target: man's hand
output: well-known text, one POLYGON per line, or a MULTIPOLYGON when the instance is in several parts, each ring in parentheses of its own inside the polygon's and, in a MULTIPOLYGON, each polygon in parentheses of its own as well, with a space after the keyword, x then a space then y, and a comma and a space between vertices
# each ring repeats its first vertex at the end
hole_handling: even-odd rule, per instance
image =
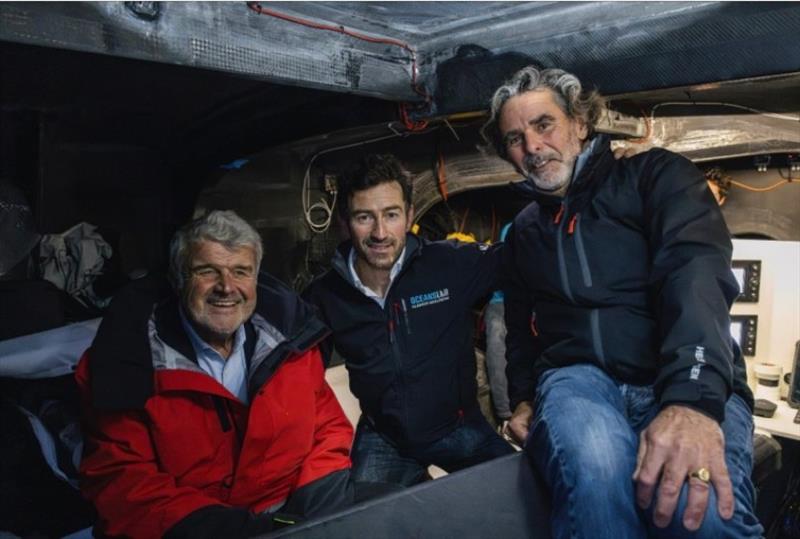
POLYGON ((645 509, 650 506, 656 486, 658 489, 658 497, 654 511, 654 524, 661 528, 668 526, 675 511, 683 483, 689 481, 688 503, 683 516, 683 525, 687 530, 696 531, 702 523, 708 502, 710 484, 697 478, 688 478, 688 474, 704 468, 710 471, 710 481, 714 486, 718 500, 718 511, 721 518, 729 519, 733 516, 734 503, 732 486, 724 458, 725 437, 717 422, 701 413, 684 406, 673 405, 665 408, 641 434, 636 467, 633 478, 636 483, 636 496, 639 507, 645 509))
POLYGON ((533 408, 531 402, 527 401, 522 401, 516 407, 505 428, 505 434, 512 438, 518 445, 523 446, 527 438, 530 425, 533 418, 533 408))
POLYGON ((613 155, 616 160, 625 159, 632 157, 646 150, 647 148, 635 146, 618 146, 612 150, 613 155))

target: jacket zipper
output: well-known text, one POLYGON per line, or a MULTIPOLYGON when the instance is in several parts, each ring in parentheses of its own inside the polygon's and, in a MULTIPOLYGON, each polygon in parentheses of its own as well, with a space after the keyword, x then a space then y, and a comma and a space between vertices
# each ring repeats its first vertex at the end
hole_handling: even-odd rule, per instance
POLYGON ((558 262, 560 279, 565 294, 570 302, 574 303, 574 299, 569 282, 564 254, 563 241, 563 230, 565 221, 562 217, 568 210, 567 198, 565 198, 559 211, 554 218, 554 223, 558 224, 556 235, 557 258, 558 262))
POLYGON ((230 493, 230 489, 232 488, 240 454, 243 446, 243 434, 240 430, 238 425, 230 412, 227 399, 213 394, 212 398, 220 423, 223 433, 228 433, 233 429, 239 449, 235 452, 230 473, 222 481, 223 486, 227 489, 227 497, 230 493))
MULTIPOLYGON (((405 380, 402 365, 402 351, 397 340, 397 326, 399 325, 398 302, 393 300, 390 304, 390 295, 393 289, 408 269, 412 260, 419 255, 418 248, 413 251, 406 252, 406 257, 398 273, 390 285, 386 292, 386 302, 384 305, 389 307, 388 311, 388 322, 391 352, 394 363, 396 375, 398 381, 399 389, 398 394, 400 402, 400 407, 404 425, 408 425, 409 421, 408 414, 408 407, 406 403, 405 386, 405 380)), ((405 311, 405 304, 403 301, 404 314, 406 322, 407 332, 410 336, 410 326, 408 323, 407 311, 405 311)))
POLYGON ((411 335, 412 331, 411 330, 410 322, 408 314, 408 310, 405 301, 401 298, 400 302, 401 304, 404 320, 407 335, 411 335))
MULTIPOLYGON (((400 390, 398 392, 400 399, 401 412, 404 419, 404 424, 408 425, 408 413, 404 391, 405 382, 403 374, 401 355, 401 351, 397 339, 397 326, 400 318, 393 317, 393 312, 396 308, 397 302, 390 302, 390 295, 394 286, 401 278, 407 270, 412 259, 418 256, 418 248, 413 251, 406 251, 406 257, 401 268, 389 288, 386 292, 383 313, 388 318, 387 323, 391 353, 400 390)), ((356 288, 349 274, 349 269, 345 261, 344 268, 334 264, 335 269, 343 279, 355 289, 356 288)), ((404 315, 408 323, 408 317, 404 302, 403 301, 404 315)), ((407 323, 407 332, 410 336, 410 325, 407 323)), ((377 307, 377 305, 373 300, 369 299, 370 302, 377 307)), ((375 421, 368 417, 371 423, 375 421)), ((342 255, 343 260, 346 255, 342 255)))
MULTIPOLYGON (((388 321, 390 344, 397 378, 400 388, 398 395, 400 400, 401 412, 404 419, 404 424, 408 425, 408 413, 404 389, 405 383, 403 372, 401 356, 401 349, 397 337, 396 330, 399 323, 398 313, 399 309, 399 303, 395 301, 390 302, 387 291, 386 306, 388 309, 388 321)), ((399 274, 395 280, 400 277, 399 274)))
MULTIPOLYGON (((576 249, 581 269, 584 287, 591 288, 593 285, 590 268, 588 262, 588 258, 586 254, 582 236, 581 228, 580 213, 576 213, 570 221, 570 225, 568 228, 568 234, 572 235, 574 233, 576 249)), ((595 354, 601 363, 605 366, 606 362, 602 342, 602 337, 599 318, 599 309, 593 308, 590 312, 590 321, 592 337, 592 343, 595 354)))
POLYGON ((584 286, 591 288, 592 286, 592 279, 587 257, 585 252, 580 225, 580 213, 576 213, 571 221, 575 225, 571 228, 574 232, 577 253, 582 273, 584 286))

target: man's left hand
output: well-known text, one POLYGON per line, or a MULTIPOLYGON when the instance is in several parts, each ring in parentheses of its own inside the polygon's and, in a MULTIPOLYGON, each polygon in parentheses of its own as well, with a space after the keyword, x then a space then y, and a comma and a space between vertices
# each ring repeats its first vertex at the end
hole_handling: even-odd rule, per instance
POLYGON ((718 500, 718 510, 720 517, 727 520, 733 516, 734 501, 731 483, 725 461, 725 442, 723 433, 718 423, 709 417, 688 407, 677 405, 671 405, 662 410, 641 434, 637 458, 637 465, 633 478, 636 483, 636 495, 638 507, 645 509, 650 506, 656 487, 658 491, 653 520, 656 526, 662 528, 668 526, 673 517, 684 481, 688 481, 689 486, 688 501, 683 517, 683 526, 693 532, 701 526, 708 503, 710 484, 696 477, 689 478, 690 473, 705 468, 710 472, 710 483, 714 486, 718 500))
POLYGON ((618 146, 612 150, 613 155, 615 160, 626 159, 634 156, 648 149, 643 147, 637 146, 618 146))

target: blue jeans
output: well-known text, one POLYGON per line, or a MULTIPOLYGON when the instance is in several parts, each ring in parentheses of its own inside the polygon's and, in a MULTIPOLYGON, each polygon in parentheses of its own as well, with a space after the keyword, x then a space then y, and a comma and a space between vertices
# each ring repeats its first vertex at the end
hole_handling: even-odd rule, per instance
POLYGON ((379 434, 369 422, 362 418, 358 425, 351 454, 353 480, 357 482, 388 483, 410 486, 426 479, 428 466, 433 464, 448 472, 452 472, 514 452, 513 448, 501 437, 497 434, 483 417, 479 416, 466 420, 453 431, 444 437, 421 448, 401 449, 379 434))
POLYGON ((653 503, 648 510, 640 510, 635 501, 635 485, 631 477, 635 469, 639 435, 660 410, 651 386, 633 386, 619 383, 598 368, 586 363, 547 371, 539 379, 532 423, 525 449, 551 490, 553 508, 552 525, 554 538, 620 539, 625 538, 755 538, 763 536, 763 529, 754 515, 754 489, 750 478, 752 463, 753 421, 749 408, 739 396, 733 395, 725 406, 726 419, 721 426, 724 434, 726 462, 733 486, 735 501, 734 515, 729 521, 722 520, 717 513, 717 500, 712 486, 704 520, 698 532, 689 532, 682 526, 682 517, 687 501, 687 485, 683 487, 673 520, 666 529, 656 528, 652 522, 653 503))

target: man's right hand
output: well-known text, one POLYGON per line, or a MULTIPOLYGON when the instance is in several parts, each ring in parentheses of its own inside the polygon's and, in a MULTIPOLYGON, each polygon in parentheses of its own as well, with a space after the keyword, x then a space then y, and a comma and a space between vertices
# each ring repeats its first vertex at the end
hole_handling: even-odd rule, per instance
POLYGON ((512 438, 518 445, 523 446, 528 436, 529 428, 533 418, 533 407, 530 401, 522 401, 516 407, 505 428, 505 434, 512 438))

